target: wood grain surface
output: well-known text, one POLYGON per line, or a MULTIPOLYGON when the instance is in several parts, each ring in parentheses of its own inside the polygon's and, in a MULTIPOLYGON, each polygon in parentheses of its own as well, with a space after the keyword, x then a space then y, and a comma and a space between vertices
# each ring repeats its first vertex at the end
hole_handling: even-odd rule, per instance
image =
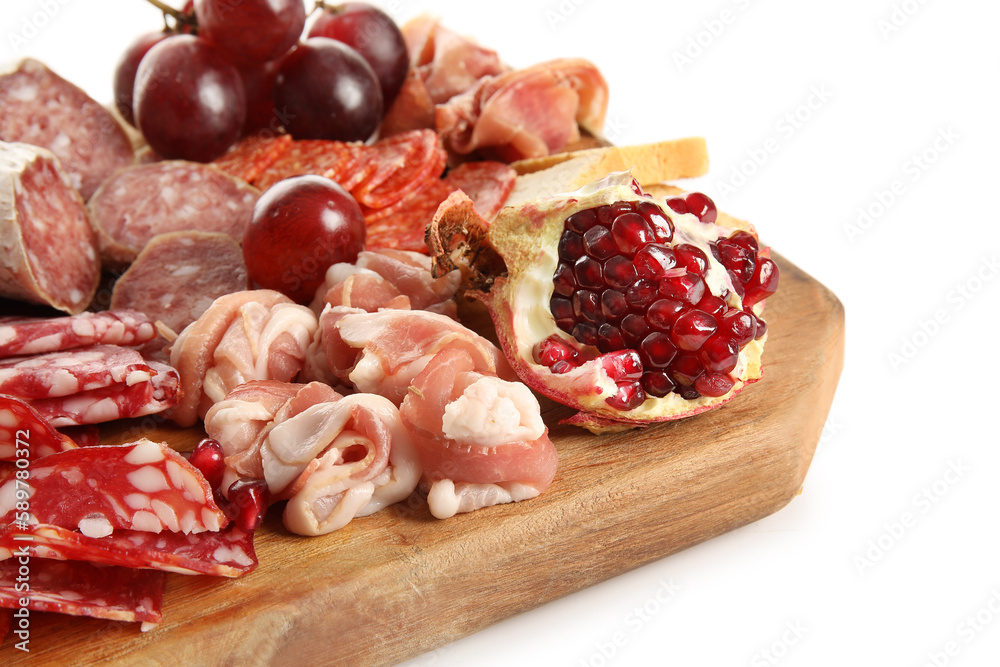
MULTIPOLYGON (((689 419, 601 437, 555 423, 570 411, 547 402, 542 409, 560 454, 560 469, 550 490, 535 500, 491 508, 441 521, 431 517, 421 496, 352 523, 332 535, 310 538, 291 535, 281 525, 279 511, 272 511, 256 542, 260 568, 239 581, 169 574, 161 624, 152 632, 140 633, 137 625, 38 613, 31 614, 30 655, 14 649, 10 636, 0 649, 2 664, 243 665, 387 665, 421 654, 507 618, 767 516, 783 507, 800 492, 842 370, 844 347, 844 312, 836 296, 780 255, 781 287, 764 312, 770 333, 764 355, 764 377, 724 407, 689 419)), ((116 442, 143 436, 160 439, 186 450, 203 435, 198 431, 173 428, 157 419, 149 418, 107 430, 106 440, 116 442)))

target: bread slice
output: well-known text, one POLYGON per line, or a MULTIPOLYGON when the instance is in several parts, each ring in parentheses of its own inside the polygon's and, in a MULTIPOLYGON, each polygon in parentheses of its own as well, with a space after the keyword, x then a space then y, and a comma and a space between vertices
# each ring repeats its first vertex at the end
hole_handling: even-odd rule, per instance
POLYGON ((705 139, 694 137, 648 144, 622 147, 613 146, 583 150, 518 161, 510 165, 519 174, 514 189, 506 204, 513 205, 530 200, 575 190, 612 172, 630 170, 642 186, 671 180, 701 176, 708 172, 708 157, 705 139))

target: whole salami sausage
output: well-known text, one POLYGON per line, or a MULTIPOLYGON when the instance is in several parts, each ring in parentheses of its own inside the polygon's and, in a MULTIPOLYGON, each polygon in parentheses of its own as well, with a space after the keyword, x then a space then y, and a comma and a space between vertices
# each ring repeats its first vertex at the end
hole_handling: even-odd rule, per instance
POLYGON ((178 160, 170 160, 151 164, 138 165, 121 170, 104 182, 87 204, 98 236, 101 257, 109 268, 122 268, 132 262, 147 243, 158 234, 187 230, 224 233, 241 242, 260 191, 214 166, 178 160))
MULTIPOLYGON (((89 304, 97 290, 101 269, 96 239, 80 195, 71 185, 57 158, 48 150, 27 144, 0 142, 0 296, 44 304, 71 313, 80 313, 89 304)), ((0 119, 8 116, 5 108, 0 119)))
POLYGON ((35 59, 23 59, 15 69, 0 76, 0 141, 22 142, 46 148, 53 152, 61 162, 73 185, 86 201, 102 182, 115 171, 134 162, 134 153, 124 130, 109 112, 79 88, 63 79, 35 59))
POLYGON ((181 231, 157 235, 144 248, 130 267, 115 283, 111 300, 111 308, 140 311, 153 320, 158 321, 178 333, 203 314, 217 297, 248 289, 249 285, 248 274, 241 248, 235 240, 227 234, 192 231, 181 231))

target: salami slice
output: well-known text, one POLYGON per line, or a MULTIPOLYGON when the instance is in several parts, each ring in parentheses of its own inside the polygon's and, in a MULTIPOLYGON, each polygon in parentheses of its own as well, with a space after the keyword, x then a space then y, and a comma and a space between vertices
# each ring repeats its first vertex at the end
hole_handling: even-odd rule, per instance
POLYGON ((214 500, 212 490, 202 474, 185 459, 165 444, 142 439, 130 444, 72 449, 36 460, 29 464, 29 480, 8 479, 0 489, 0 517, 15 509, 18 490, 28 486, 30 502, 29 517, 18 516, 18 529, 34 523, 48 524, 79 531, 89 537, 104 537, 119 529, 159 533, 164 530, 186 534, 218 531, 229 522, 214 500))
POLYGON ((79 447, 87 447, 100 445, 101 439, 101 435, 100 428, 96 425, 78 425, 58 428, 57 431, 63 435, 69 438, 79 447))
POLYGON ((476 211, 486 220, 492 220, 504 205, 514 187, 517 174, 512 168, 504 163, 489 161, 463 163, 450 171, 444 179, 453 190, 461 189, 473 200, 476 211))
POLYGON ((73 186, 86 201, 102 182, 117 170, 133 163, 134 157, 132 146, 122 127, 109 112, 79 88, 60 77, 36 60, 24 58, 13 71, 0 76, 0 141, 22 142, 46 148, 56 155, 67 173, 73 186))
POLYGON ((32 559, 27 566, 21 566, 16 558, 0 562, 0 607, 16 609, 21 608, 20 599, 27 597, 27 608, 38 611, 49 611, 72 615, 131 622, 158 623, 162 618, 161 609, 166 577, 164 572, 117 567, 96 566, 87 562, 32 559), (26 593, 17 586, 21 567, 28 567, 29 589, 26 593))
POLYGON ((429 180, 439 178, 445 167, 447 155, 441 146, 437 134, 431 130, 418 130, 395 135, 372 146, 373 158, 378 165, 372 174, 351 191, 360 204, 370 208, 382 208, 393 204, 403 199, 429 180))
POLYGON ((144 247, 128 270, 119 278, 114 287, 111 300, 111 308, 125 308, 141 311, 151 318, 164 324, 175 332, 179 332, 202 315, 217 297, 248 289, 249 285, 248 273, 240 246, 228 234, 191 231, 180 231, 156 236, 144 247))
POLYGON ((213 164, 224 171, 251 184, 275 163, 293 142, 291 135, 281 135, 274 137, 262 137, 254 136, 246 137, 224 155, 216 159, 213 164))
POLYGON ((327 177, 344 185, 341 179, 342 174, 347 171, 346 164, 354 158, 354 149, 351 144, 326 140, 301 140, 292 142, 276 161, 260 174, 254 182, 262 191, 283 179, 306 174, 313 174, 327 177))
POLYGON ((150 380, 150 367, 136 350, 118 346, 100 345, 80 349, 0 360, 0 392, 27 399, 49 398, 74 395, 80 392, 117 385, 130 385, 150 380))
POLYGON ((68 317, 46 318, 24 318, 14 317, 0 318, 0 358, 54 352, 100 344, 129 346, 142 345, 156 338, 157 332, 152 320, 141 312, 120 309, 111 311, 87 312, 68 317))
MULTIPOLYGON (((26 144, 0 142, 0 295, 50 306, 71 313, 82 312, 93 298, 98 286, 101 268, 96 238, 80 195, 70 184, 56 157, 47 150, 26 144)), ((9 116, 0 101, 0 124, 9 116)))
POLYGON ((253 544, 253 534, 245 532, 233 525, 222 531, 193 534, 166 532, 158 534, 139 531, 117 531, 106 537, 89 537, 79 532, 58 526, 39 524, 18 528, 9 516, 0 522, 0 561, 13 557, 24 545, 32 558, 81 561, 135 568, 157 569, 182 574, 201 574, 233 578, 242 576, 254 570, 258 563, 253 544))
POLYGON ((67 436, 59 432, 42 416, 28 404, 14 397, 0 394, 0 461, 14 461, 25 458, 29 461, 62 451, 77 448, 77 444, 67 436))
POLYGON ((187 230, 224 233, 241 241, 259 194, 257 189, 214 166, 178 160, 170 160, 151 164, 134 166, 117 172, 103 184, 87 204, 98 235, 101 256, 107 266, 121 268, 133 261, 145 245, 157 234, 187 230))
POLYGON ((2 608, 0 611, 0 643, 1 645, 12 629, 14 617, 14 610, 7 608, 2 608))
POLYGON ((31 406, 53 426, 64 427, 103 423, 120 419, 133 418, 163 412, 177 403, 180 382, 177 371, 165 364, 149 360, 149 379, 131 384, 119 384, 80 392, 71 396, 37 399, 31 401, 31 406))

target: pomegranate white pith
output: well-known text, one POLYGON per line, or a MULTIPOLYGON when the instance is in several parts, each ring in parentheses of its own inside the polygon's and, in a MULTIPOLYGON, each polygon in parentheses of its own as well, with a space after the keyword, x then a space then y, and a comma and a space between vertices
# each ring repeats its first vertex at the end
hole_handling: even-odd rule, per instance
MULTIPOLYGON (((643 334, 624 344, 594 338, 575 334, 585 333, 562 318, 560 327, 553 312, 560 298, 553 281, 560 266, 560 240, 567 229, 567 219, 577 213, 616 203, 623 212, 638 208, 639 202, 653 203, 669 216, 671 230, 651 244, 674 249, 683 243, 700 249, 708 265, 703 269, 704 299, 714 294, 718 317, 743 310, 743 288, 733 273, 713 253, 712 246, 735 231, 715 223, 714 204, 699 194, 711 209, 711 215, 678 212, 670 207, 667 198, 652 198, 633 188, 633 180, 628 173, 617 173, 572 193, 541 199, 504 209, 486 231, 486 240, 503 262, 507 271, 493 279, 487 290, 468 292, 489 306, 504 352, 521 379, 530 387, 581 412, 568 420, 596 432, 613 430, 692 415, 727 402, 747 384, 761 378, 761 355, 767 332, 741 345, 731 370, 702 372, 701 395, 694 389, 695 379, 686 384, 669 378, 665 394, 657 397, 638 388, 647 381, 647 370, 663 371, 662 377, 684 375, 669 368, 642 367, 651 357, 638 351, 643 334), (571 364, 552 360, 572 357, 571 364)), ((703 330, 715 333, 715 319, 689 302, 682 314, 689 320, 702 318, 710 324, 703 330)), ((762 293, 776 287, 776 277, 763 292, 756 286, 752 311, 758 317, 763 307, 762 293)), ((694 321, 695 340, 691 347, 678 350, 689 357, 698 356, 703 341, 697 340, 698 321, 694 321)), ((631 312, 642 312, 664 295, 662 286, 658 294, 639 305, 630 301, 631 312)), ((691 272, 678 268, 660 274, 660 281, 667 277, 683 280, 691 272)), ((776 272, 764 248, 759 259, 776 272)))

